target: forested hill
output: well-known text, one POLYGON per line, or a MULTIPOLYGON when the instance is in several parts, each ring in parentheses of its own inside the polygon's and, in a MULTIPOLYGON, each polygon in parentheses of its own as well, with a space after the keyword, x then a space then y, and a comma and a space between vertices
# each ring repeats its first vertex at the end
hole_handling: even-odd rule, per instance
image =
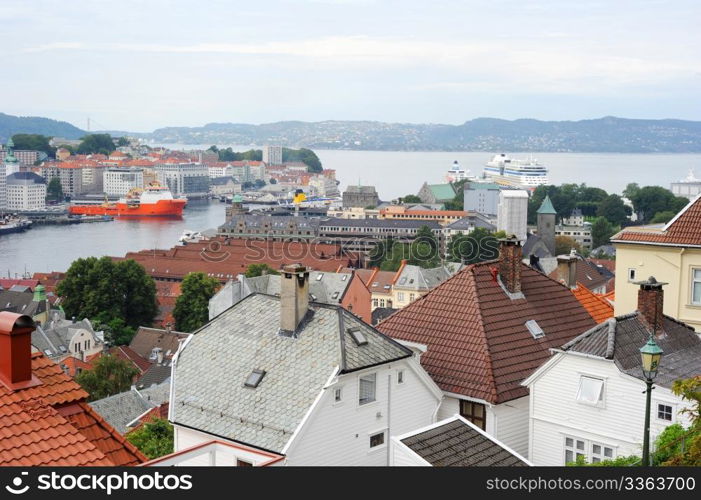
POLYGON ((14 116, 0 113, 0 140, 3 144, 10 136, 17 134, 38 134, 50 137, 62 137, 68 139, 78 139, 87 133, 65 121, 59 121, 41 117, 26 117, 14 116))

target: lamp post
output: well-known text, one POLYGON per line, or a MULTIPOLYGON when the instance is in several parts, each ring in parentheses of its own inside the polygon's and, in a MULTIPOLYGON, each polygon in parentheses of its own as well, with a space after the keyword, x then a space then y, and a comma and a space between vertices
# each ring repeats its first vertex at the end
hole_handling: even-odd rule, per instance
POLYGON ((644 437, 642 455, 642 466, 650 466, 649 448, 651 401, 651 393, 653 389, 653 381, 657 374, 659 364, 663 351, 655 342, 652 333, 647 343, 640 349, 642 362, 642 371, 646 381, 646 407, 645 420, 644 437))

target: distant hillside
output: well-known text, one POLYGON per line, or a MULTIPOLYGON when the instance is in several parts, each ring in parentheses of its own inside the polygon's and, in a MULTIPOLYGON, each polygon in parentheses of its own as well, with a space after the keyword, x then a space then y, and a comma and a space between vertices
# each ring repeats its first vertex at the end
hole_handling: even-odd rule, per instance
POLYGON ((19 117, 0 113, 0 140, 4 143, 10 136, 20 133, 39 134, 51 137, 55 136, 70 139, 78 139, 87 133, 65 121, 59 121, 41 117, 19 117))
POLYGON ((512 121, 489 118, 480 118, 468 121, 461 125, 387 123, 366 121, 282 122, 258 125, 227 123, 211 123, 201 127, 171 127, 158 129, 149 134, 132 134, 161 143, 260 145, 270 143, 288 146, 326 149, 486 151, 591 152, 649 153, 653 152, 676 153, 701 153, 701 122, 674 120, 637 120, 612 117, 575 121, 545 121, 522 119, 512 121))

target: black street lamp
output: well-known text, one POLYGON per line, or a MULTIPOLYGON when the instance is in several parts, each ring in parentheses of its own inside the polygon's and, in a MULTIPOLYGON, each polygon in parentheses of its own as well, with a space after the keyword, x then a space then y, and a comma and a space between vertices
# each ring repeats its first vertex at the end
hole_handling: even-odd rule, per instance
POLYGON ((645 421, 642 463, 643 466, 650 466, 649 448, 651 401, 651 395, 653 388, 653 380, 657 375, 659 364, 663 351, 655 342, 652 333, 647 343, 640 349, 642 362, 642 371, 646 381, 646 406, 645 421))

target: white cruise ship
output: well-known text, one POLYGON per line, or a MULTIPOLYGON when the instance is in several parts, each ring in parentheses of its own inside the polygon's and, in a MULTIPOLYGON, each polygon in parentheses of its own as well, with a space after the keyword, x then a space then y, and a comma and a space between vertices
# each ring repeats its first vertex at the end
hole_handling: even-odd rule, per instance
POLYGON ((467 170, 461 167, 457 160, 455 160, 445 176, 445 180, 449 183, 454 183, 463 180, 476 180, 476 177, 472 175, 469 169, 467 170))
POLYGON ((534 190, 537 186, 548 184, 548 169, 544 166, 534 159, 524 160, 512 159, 507 155, 502 153, 493 157, 490 161, 486 163, 484 170, 485 177, 496 183, 511 186, 534 190))

